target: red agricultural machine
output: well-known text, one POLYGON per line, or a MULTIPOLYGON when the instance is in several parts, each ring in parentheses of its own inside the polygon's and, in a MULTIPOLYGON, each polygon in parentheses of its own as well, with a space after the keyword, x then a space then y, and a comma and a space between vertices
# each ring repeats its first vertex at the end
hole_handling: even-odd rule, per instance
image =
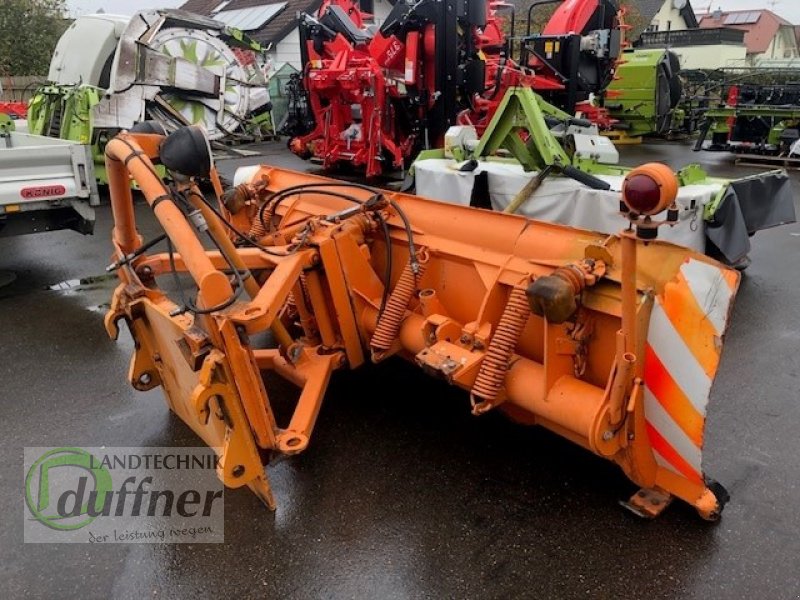
POLYGON ((13 119, 23 119, 27 118, 27 102, 11 101, 9 102, 0 102, 0 113, 9 115, 13 119))
POLYGON ((512 37, 507 31, 517 31, 514 6, 500 0, 398 0, 381 26, 367 25, 371 16, 361 12, 358 0, 325 0, 316 16, 304 14, 299 18, 303 61, 302 85, 296 81, 292 110, 283 133, 291 136, 290 149, 301 157, 321 159, 327 169, 344 163, 364 169, 369 178, 390 169, 404 169, 419 151, 441 145, 446 129, 455 124, 473 124, 480 135, 509 88, 520 86, 530 87, 567 113, 580 109, 596 120, 608 117, 586 101, 594 94, 600 96, 612 79, 622 44, 623 19, 615 0, 549 0, 534 3, 528 11, 526 33, 512 37), (556 3, 560 4, 541 33, 531 33, 534 8, 556 3))

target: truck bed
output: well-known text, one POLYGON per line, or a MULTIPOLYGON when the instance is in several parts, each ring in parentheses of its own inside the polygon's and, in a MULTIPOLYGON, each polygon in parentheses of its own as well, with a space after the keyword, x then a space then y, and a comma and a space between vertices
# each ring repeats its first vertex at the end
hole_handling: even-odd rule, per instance
POLYGON ((94 210, 99 201, 93 169, 93 161, 90 147, 70 141, 33 135, 26 133, 12 131, 0 134, 0 237, 60 229, 73 229, 85 234, 93 232, 94 210))

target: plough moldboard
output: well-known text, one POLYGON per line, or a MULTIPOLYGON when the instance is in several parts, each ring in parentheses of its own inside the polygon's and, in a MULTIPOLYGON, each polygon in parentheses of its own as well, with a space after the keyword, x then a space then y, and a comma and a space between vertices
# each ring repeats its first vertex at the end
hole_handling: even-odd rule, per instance
POLYGON ((465 391, 465 407, 478 416, 497 409, 522 422, 542 426, 617 464, 641 490, 626 504, 639 515, 656 516, 674 497, 690 504, 706 519, 717 519, 728 495, 703 475, 701 457, 707 404, 739 279, 738 273, 695 251, 650 239, 661 215, 669 215, 675 191, 662 167, 645 166, 627 175, 625 197, 631 228, 616 235, 604 235, 500 213, 453 205, 266 166, 240 171, 236 187, 223 193, 200 129, 187 126, 168 136, 122 133, 106 147, 114 216, 113 245, 120 280, 105 322, 112 337, 125 320, 137 344, 128 378, 138 390, 163 387, 170 408, 221 455, 219 476, 229 488, 250 487, 269 507, 276 507, 265 462, 270 453, 295 455, 308 447, 328 383, 335 371, 400 356, 465 391), (136 231, 129 177, 135 179, 164 230, 169 251, 155 253, 136 231), (267 371, 299 387, 299 397, 289 422, 277 422, 265 381, 267 371), (198 178, 210 178, 218 198, 209 202, 197 185, 198 178), (170 185, 158 178, 152 163, 160 161, 174 175, 170 185), (274 345, 257 344, 268 330, 274 345))

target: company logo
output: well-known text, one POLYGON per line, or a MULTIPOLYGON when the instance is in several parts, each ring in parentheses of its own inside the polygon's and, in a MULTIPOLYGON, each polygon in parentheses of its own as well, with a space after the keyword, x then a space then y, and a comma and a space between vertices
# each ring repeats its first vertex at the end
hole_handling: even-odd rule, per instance
POLYGON ((62 185, 52 185, 48 186, 27 187, 20 190, 20 194, 23 199, 34 199, 65 196, 66 192, 66 188, 62 185))
POLYGON ((88 525, 101 514, 99 510, 112 493, 112 479, 110 473, 91 454, 80 448, 57 448, 44 453, 28 470, 25 479, 26 504, 34 519, 51 529, 65 531, 79 529, 88 525), (73 469, 78 476, 78 489, 66 489, 60 490, 55 486, 51 486, 51 476, 56 469, 73 469), (88 500, 84 501, 84 497, 91 478, 92 488, 88 495, 88 500))
POLYGON ((222 542, 224 524, 223 487, 216 474, 219 458, 211 448, 88 448, 62 447, 58 448, 26 448, 24 489, 26 510, 24 530, 26 542, 81 542, 85 543, 134 542, 178 543, 183 542, 222 542))

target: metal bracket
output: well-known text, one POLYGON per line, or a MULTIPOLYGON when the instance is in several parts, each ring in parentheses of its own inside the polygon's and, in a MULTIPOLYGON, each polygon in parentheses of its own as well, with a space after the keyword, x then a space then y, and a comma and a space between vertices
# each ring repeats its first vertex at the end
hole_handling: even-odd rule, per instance
POLYGON ((652 519, 658 516, 669 506, 673 499, 672 495, 659 488, 642 488, 626 502, 620 502, 621 505, 640 517, 648 519, 652 519))

